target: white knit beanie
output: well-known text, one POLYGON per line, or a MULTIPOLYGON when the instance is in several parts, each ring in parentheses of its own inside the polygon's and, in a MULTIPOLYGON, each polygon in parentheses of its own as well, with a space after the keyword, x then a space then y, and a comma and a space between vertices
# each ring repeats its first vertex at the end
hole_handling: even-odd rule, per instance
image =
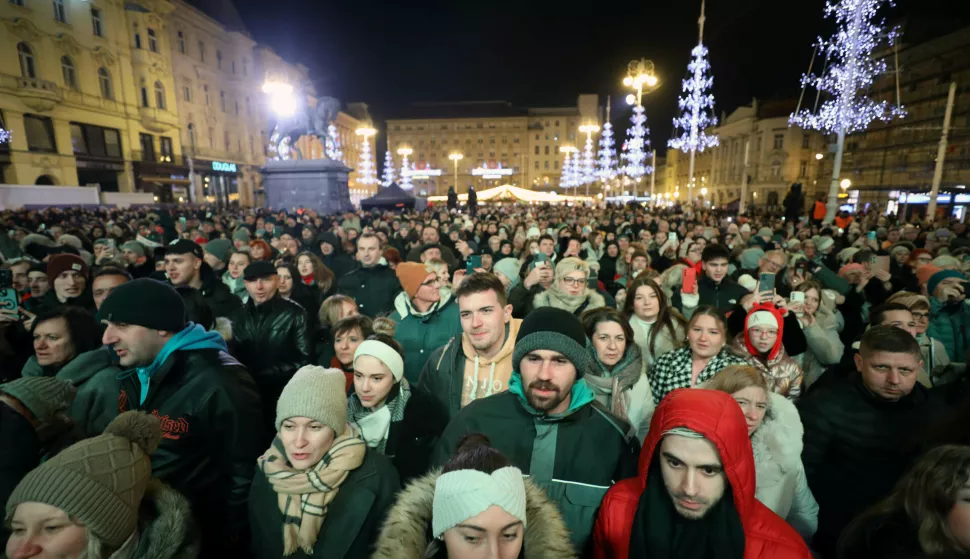
POLYGON ((750 329, 757 326, 764 326, 778 328, 779 326, 777 319, 771 312, 760 310, 753 313, 748 319, 746 325, 746 329, 750 329))
POLYGON ((460 470, 444 473, 437 479, 434 492, 432 521, 433 537, 438 538, 446 531, 482 513, 491 506, 496 505, 526 525, 526 494, 522 472, 517 468, 509 466, 498 469, 491 474, 471 469, 460 470))
POLYGON ((308 365, 299 369, 288 382, 281 393, 277 403, 277 412, 275 426, 278 432, 284 420, 294 417, 308 417, 332 428, 338 437, 344 433, 347 420, 346 378, 342 370, 335 369, 326 369, 320 366, 308 365))

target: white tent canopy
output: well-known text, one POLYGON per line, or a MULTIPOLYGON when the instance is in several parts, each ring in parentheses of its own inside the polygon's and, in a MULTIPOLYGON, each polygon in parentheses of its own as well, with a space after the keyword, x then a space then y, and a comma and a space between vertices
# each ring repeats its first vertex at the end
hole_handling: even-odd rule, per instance
MULTIPOLYGON (((560 195, 556 192, 534 191, 506 184, 500 186, 476 192, 478 201, 491 201, 508 200, 528 202, 572 203, 591 203, 595 201, 592 197, 560 195)), ((428 198, 429 202, 447 202, 447 196, 433 196, 428 198)), ((462 202, 467 202, 468 194, 459 194, 458 199, 462 202)))

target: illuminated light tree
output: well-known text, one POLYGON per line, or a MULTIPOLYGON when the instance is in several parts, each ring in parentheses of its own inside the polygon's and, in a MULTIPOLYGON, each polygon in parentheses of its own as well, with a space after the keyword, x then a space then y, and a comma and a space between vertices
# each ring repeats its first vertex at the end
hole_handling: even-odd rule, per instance
POLYGON ((572 170, 571 151, 564 148, 561 150, 564 155, 564 159, 561 168, 560 187, 565 188, 571 188, 575 185, 571 184, 572 178, 572 170))
POLYGON ((370 185, 377 183, 376 172, 370 146, 370 137, 374 135, 375 131, 371 128, 363 128, 357 131, 357 134, 361 136, 362 141, 359 152, 359 160, 357 172, 358 176, 357 182, 361 184, 370 185))
POLYGON ((693 204, 694 169, 696 153, 718 145, 718 136, 706 134, 706 129, 717 125, 717 119, 714 115, 714 97, 710 92, 713 82, 713 77, 708 76, 710 65, 707 59, 708 51, 703 42, 703 33, 705 18, 704 2, 702 1, 701 15, 698 21, 699 27, 699 42, 692 50, 692 58, 688 66, 688 78, 682 81, 683 96, 678 99, 681 114, 673 120, 675 132, 679 129, 682 133, 668 141, 668 146, 690 154, 689 165, 688 203, 693 204))
POLYGON ((402 156, 402 163, 400 173, 401 179, 400 186, 404 189, 409 190, 413 188, 411 173, 413 168, 409 162, 408 157, 413 151, 409 148, 400 148, 397 153, 402 156))
POLYGON ((643 105, 634 105, 633 114, 631 118, 632 125, 627 130, 627 140, 625 144, 625 153, 620 156, 627 162, 623 167, 623 173, 636 183, 645 175, 653 172, 653 167, 645 165, 646 153, 650 148, 649 129, 646 125, 647 120, 643 105))
POLYGON ((335 125, 332 124, 328 126, 328 136, 325 142, 325 150, 327 157, 335 161, 344 162, 341 142, 335 125))
POLYGON ((381 184, 385 187, 387 187, 394 183, 396 178, 394 162, 391 151, 387 149, 385 156, 381 184))
POLYGON ((10 142, 12 135, 10 131, 6 129, 0 128, 0 144, 2 144, 10 142))
POLYGON ((581 179, 582 183, 587 187, 587 195, 588 193, 589 185, 597 181, 594 152, 594 142, 588 134, 584 147, 582 159, 581 179))
POLYGON ((582 186, 582 162, 580 152, 578 149, 570 153, 570 184, 573 189, 582 186))
POLYGON ((610 105, 608 99, 607 108, 607 115, 603 126, 599 143, 600 148, 598 152, 597 168, 596 172, 598 179, 606 183, 615 179, 618 173, 616 166, 616 155, 614 147, 613 133, 612 126, 610 122, 610 105))
POLYGON ((832 223, 837 213, 841 166, 846 135, 856 131, 865 130, 873 120, 887 121, 906 114, 899 102, 894 106, 886 100, 876 101, 865 96, 865 92, 872 87, 875 77, 887 70, 885 59, 874 59, 872 53, 884 37, 890 46, 896 41, 896 30, 887 30, 884 21, 874 21, 878 8, 891 0, 842 0, 838 2, 826 2, 825 17, 834 17, 839 30, 830 40, 817 39, 816 50, 824 53, 826 58, 825 67, 820 75, 809 72, 802 76, 803 93, 809 86, 830 96, 816 112, 798 107, 790 117, 789 123, 802 128, 813 129, 829 134, 838 134, 832 180, 828 195, 825 223, 832 223))

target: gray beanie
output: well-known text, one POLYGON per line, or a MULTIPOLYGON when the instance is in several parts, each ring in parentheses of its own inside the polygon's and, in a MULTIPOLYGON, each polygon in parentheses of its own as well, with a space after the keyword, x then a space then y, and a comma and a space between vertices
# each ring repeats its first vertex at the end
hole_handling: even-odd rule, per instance
POLYGON ((301 368, 293 375, 284 388, 278 399, 275 427, 278 432, 284 420, 294 417, 308 417, 332 428, 338 437, 345 432, 347 417, 346 377, 343 371, 336 369, 328 369, 313 365, 308 365, 301 368))
POLYGON ((208 242, 204 247, 205 252, 208 252, 224 263, 228 263, 233 249, 233 244, 231 240, 227 239, 215 239, 208 242))
POLYGON ((8 383, 0 385, 0 393, 4 393, 20 401, 40 423, 46 423, 51 421, 57 413, 67 411, 73 402, 76 394, 74 386, 71 382, 53 377, 24 377, 8 383))
POLYGON ((121 247, 122 251, 129 250, 133 252, 140 257, 146 257, 146 251, 144 245, 136 241, 130 241, 125 243, 121 247))
POLYGON ((567 311, 553 307, 541 307, 527 314, 521 325, 517 335, 513 352, 513 369, 519 370, 521 360, 529 353, 536 350, 548 350, 562 353, 577 369, 577 379, 582 378, 592 365, 592 359, 585 347, 586 337, 581 323, 577 317, 567 311))

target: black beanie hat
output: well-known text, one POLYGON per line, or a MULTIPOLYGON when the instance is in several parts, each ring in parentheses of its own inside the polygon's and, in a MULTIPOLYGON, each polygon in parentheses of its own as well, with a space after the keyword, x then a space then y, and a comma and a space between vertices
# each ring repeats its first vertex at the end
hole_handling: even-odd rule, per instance
POLYGON ((577 379, 581 378, 593 364, 590 355, 586 348, 586 336, 581 323, 577 317, 567 311, 552 307, 541 307, 527 314, 521 325, 516 338, 513 354, 513 367, 517 370, 522 359, 529 353, 535 350, 549 350, 559 352, 572 362, 577 371, 577 379))
POLYGON ((184 329, 186 324, 184 303, 180 295, 171 285, 150 278, 141 278, 120 285, 111 292, 102 304, 97 316, 99 322, 104 321, 136 325, 155 330, 177 333, 184 329))

